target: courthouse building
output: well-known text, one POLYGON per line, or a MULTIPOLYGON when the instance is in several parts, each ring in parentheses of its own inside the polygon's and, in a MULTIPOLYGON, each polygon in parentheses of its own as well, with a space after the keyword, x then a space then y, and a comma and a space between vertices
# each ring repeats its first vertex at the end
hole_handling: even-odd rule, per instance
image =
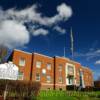
POLYGON ((93 76, 92 72, 89 68, 85 67, 84 67, 79 63, 69 59, 70 58, 61 57, 57 56, 53 57, 46 56, 38 53, 30 53, 15 49, 12 53, 9 58, 9 61, 12 61, 15 65, 19 67, 19 74, 18 79, 20 80, 24 80, 39 81, 41 84, 41 89, 51 89, 62 90, 66 90, 68 86, 73 86, 80 87, 80 86, 84 88, 87 87, 92 87, 93 85, 93 76))

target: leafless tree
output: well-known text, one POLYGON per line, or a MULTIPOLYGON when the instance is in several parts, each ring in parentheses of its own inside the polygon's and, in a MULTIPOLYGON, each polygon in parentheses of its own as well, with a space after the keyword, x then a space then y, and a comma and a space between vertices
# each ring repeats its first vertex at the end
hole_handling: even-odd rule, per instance
POLYGON ((4 62, 8 52, 7 48, 4 46, 0 45, 0 63, 3 63, 4 62))

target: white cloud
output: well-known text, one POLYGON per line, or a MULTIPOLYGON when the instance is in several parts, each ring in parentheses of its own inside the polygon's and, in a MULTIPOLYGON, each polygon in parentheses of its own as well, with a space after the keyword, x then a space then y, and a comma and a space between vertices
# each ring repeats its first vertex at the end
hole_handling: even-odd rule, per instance
POLYGON ((2 45, 3 44, 5 46, 10 48, 18 46, 22 46, 27 43, 29 42, 29 35, 27 30, 25 26, 15 21, 7 20, 6 20, 0 23, 0 44, 2 45))
MULTIPOLYGON (((29 38, 30 34, 31 31, 33 36, 37 36, 41 34, 42 35, 47 35, 49 33, 48 30, 46 30, 42 27, 35 28, 34 26, 36 22, 39 26, 45 26, 49 28, 51 26, 55 27, 59 22, 68 20, 72 15, 72 11, 71 7, 64 3, 58 6, 57 7, 57 14, 53 15, 55 16, 49 17, 45 16, 41 13, 37 11, 37 6, 35 5, 32 6, 21 10, 17 10, 13 8, 12 9, 4 10, 3 11, 0 7, 0 42, 1 46, 2 44, 6 46, 12 48, 10 47, 23 46, 29 42, 29 38), (25 23, 29 23, 29 22, 33 23, 27 27, 29 27, 29 29, 26 28, 25 23), (33 27, 30 26, 34 25, 33 26, 33 27)), ((60 32, 64 33, 65 31, 66 30, 59 28, 61 27, 57 28, 56 26, 56 30, 58 30, 60 32)))
POLYGON ((66 31, 66 30, 58 26, 55 26, 54 29, 55 30, 61 33, 65 33, 66 31))
POLYGON ((100 65, 100 60, 99 60, 95 62, 96 65, 100 65))
POLYGON ((98 49, 99 50, 91 51, 90 49, 90 51, 83 54, 84 53, 79 53, 75 52, 75 56, 79 57, 80 56, 84 56, 82 57, 86 56, 88 57, 88 56, 92 57, 90 56, 97 57, 98 56, 99 58, 100 54, 100 50, 98 49))
POLYGON ((6 18, 13 18, 11 19, 16 20, 20 22, 27 22, 32 21, 34 24, 36 22, 40 24, 45 25, 47 26, 52 25, 59 22, 60 21, 64 20, 68 20, 68 17, 69 19, 72 15, 72 11, 71 7, 67 5, 64 3, 60 5, 57 7, 57 9, 58 13, 55 15, 51 17, 47 17, 42 15, 41 13, 37 12, 36 8, 38 7, 35 5, 32 6, 25 9, 19 11, 15 9, 9 9, 4 12, 1 10, 0 9, 0 13, 1 11, 3 15, 6 15, 6 18))
MULTIPOLYGON (((91 51, 84 53, 79 53, 75 52, 74 55, 74 57, 85 57, 87 61, 92 60, 90 59, 99 58, 100 56, 100 49, 93 51, 89 50, 91 51)), ((97 63, 98 62, 94 63, 97 64, 97 63)))
POLYGON ((50 25, 59 23, 61 21, 65 20, 65 21, 69 19, 72 15, 72 8, 66 4, 64 3, 60 4, 62 5, 57 6, 57 11, 58 13, 52 17, 44 17, 44 24, 46 25, 50 25))
POLYGON ((58 11, 60 17, 63 18, 67 19, 68 18, 72 16, 72 11, 71 7, 67 5, 64 3, 62 4, 57 7, 57 11, 58 11))
POLYGON ((41 29, 34 30, 33 33, 34 36, 43 35, 47 35, 48 33, 48 31, 44 29, 40 28, 41 29))

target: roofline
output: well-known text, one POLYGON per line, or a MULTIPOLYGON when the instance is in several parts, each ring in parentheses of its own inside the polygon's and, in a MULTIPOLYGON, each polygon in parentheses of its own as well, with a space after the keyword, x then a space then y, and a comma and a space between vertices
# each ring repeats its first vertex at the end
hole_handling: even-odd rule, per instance
POLYGON ((82 68, 86 69, 90 69, 88 67, 84 66, 82 66, 82 68))
POLYGON ((46 57, 51 58, 53 59, 54 58, 46 55, 45 55, 38 53, 34 52, 31 54, 34 54, 46 57))
POLYGON ((38 53, 35 52, 31 53, 27 52, 22 50, 14 49, 14 51, 18 51, 29 54, 33 55, 31 54, 36 54, 42 56, 50 58, 54 58, 46 55, 45 55, 38 53))
MULTIPOLYGON (((81 63, 77 62, 65 57, 56 56, 52 57, 38 53, 35 52, 31 53, 21 50, 15 49, 13 51, 17 51, 29 54, 31 55, 34 54, 46 57, 51 59, 55 58, 54 57, 63 59, 67 60, 71 62, 80 64, 82 68, 87 69, 91 71, 93 71, 89 68, 81 65, 81 63)), ((12 52, 12 53, 13 53, 14 52, 12 52)))
POLYGON ((76 63, 81 65, 81 63, 75 61, 70 59, 71 62, 76 63))
POLYGON ((66 60, 71 60, 69 58, 57 56, 55 56, 53 57, 65 59, 66 60))
POLYGON ((24 51, 16 49, 13 50, 15 51, 19 51, 24 53, 31 54, 31 55, 33 54, 25 51, 24 51))
POLYGON ((52 57, 38 53, 36 52, 30 53, 22 50, 14 49, 14 51, 17 51, 29 54, 31 55, 34 54, 46 57, 53 59, 55 57, 67 60, 72 61, 70 62, 81 64, 78 62, 76 62, 68 58, 64 57, 56 56, 52 57))
POLYGON ((82 68, 87 69, 92 72, 93 72, 92 69, 88 68, 89 67, 82 66, 82 68))

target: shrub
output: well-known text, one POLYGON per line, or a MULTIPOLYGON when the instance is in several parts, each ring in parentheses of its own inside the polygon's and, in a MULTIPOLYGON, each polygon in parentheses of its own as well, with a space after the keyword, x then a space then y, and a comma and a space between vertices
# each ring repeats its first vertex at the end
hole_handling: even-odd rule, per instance
POLYGON ((19 99, 17 100, 23 100, 23 98, 27 98, 24 100, 32 100, 28 98, 31 98, 33 95, 34 97, 38 96, 38 95, 41 85, 39 82, 25 81, 21 81, 15 80, 17 81, 9 80, 0 80, 0 95, 4 96, 3 95, 6 88, 7 93, 8 92, 7 96, 10 97, 15 97, 19 99))

